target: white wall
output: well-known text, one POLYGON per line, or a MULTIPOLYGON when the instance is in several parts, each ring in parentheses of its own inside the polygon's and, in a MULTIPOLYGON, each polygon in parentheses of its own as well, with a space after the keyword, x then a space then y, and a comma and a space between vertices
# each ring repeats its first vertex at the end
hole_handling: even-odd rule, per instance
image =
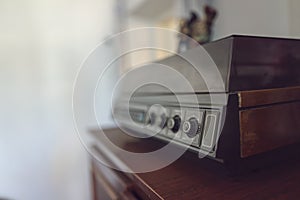
POLYGON ((89 51, 99 42, 113 31, 113 1, 107 0, 78 0, 74 1, 64 0, 1 0, 0 6, 0 128, 0 196, 13 199, 32 200, 49 199, 64 200, 69 199, 76 200, 89 199, 88 156, 78 139, 74 130, 71 107, 72 89, 75 76, 80 64, 89 51))
POLYGON ((289 8, 290 26, 290 33, 292 37, 295 37, 300 38, 300 1, 298 0, 289 0, 289 8))
MULTIPOLYGON (((217 19, 214 27, 215 39, 221 38, 233 34, 262 35, 267 36, 281 36, 286 37, 290 36, 289 9, 289 2, 285 0, 251 0, 253 1, 245 0, 214 0, 213 6, 219 11, 217 19)), ((299 12, 299 8, 294 8, 297 9, 299 12)))

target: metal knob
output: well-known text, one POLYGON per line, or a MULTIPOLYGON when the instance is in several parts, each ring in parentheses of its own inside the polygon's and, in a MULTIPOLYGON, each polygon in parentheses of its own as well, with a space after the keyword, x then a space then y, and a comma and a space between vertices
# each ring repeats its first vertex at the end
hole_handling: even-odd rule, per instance
POLYGON ((167 127, 174 133, 177 133, 180 127, 181 121, 181 119, 179 115, 178 115, 174 116, 175 117, 169 119, 167 123, 167 127))
POLYGON ((194 118, 190 118, 189 120, 184 122, 183 125, 183 132, 186 133, 187 136, 191 138, 195 137, 200 132, 200 128, 201 128, 199 123, 197 119, 193 117, 194 118))

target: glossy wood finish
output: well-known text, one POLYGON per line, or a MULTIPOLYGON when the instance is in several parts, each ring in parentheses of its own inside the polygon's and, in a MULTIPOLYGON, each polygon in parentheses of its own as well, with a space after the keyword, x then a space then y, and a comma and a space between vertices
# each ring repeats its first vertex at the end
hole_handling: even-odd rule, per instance
MULTIPOLYGON (((279 199, 297 199, 300 195, 300 161, 291 159, 276 165, 266 167, 259 170, 251 172, 238 176, 229 176, 223 166, 208 159, 199 159, 195 153, 186 152, 182 157, 170 165, 162 169, 153 172, 143 173, 122 173, 130 179, 135 187, 140 189, 146 196, 138 198, 143 199, 146 197, 153 199, 205 199, 209 200, 222 199, 228 199, 232 200, 243 199, 250 200, 254 199, 258 200, 279 199)), ((106 136, 114 143, 123 149, 134 152, 148 152, 161 147, 166 144, 157 140, 151 139, 135 139, 125 134, 118 129, 106 130, 106 136)), ((128 161, 108 148, 104 143, 100 143, 101 145, 97 144, 98 152, 103 154, 115 165, 129 165, 128 161)), ((91 132, 97 138, 94 142, 101 140, 101 136, 97 130, 91 132)), ((157 161, 164 158, 157 156, 157 161)), ((93 152, 97 155, 97 151, 93 152)))
MULTIPOLYGON (((251 36, 234 35, 205 44, 203 47, 209 56, 204 53, 201 46, 189 50, 179 55, 175 55, 156 62, 171 67, 188 80, 196 93, 219 92, 224 92, 228 93, 251 90, 256 90, 300 86, 300 39, 292 39, 265 37, 251 36), (213 70, 211 58, 217 66, 217 71, 213 70)), ((174 76, 169 76, 168 79, 172 85, 176 85, 174 93, 183 93, 188 92, 180 86, 182 86, 181 82, 174 76)), ((154 89, 145 86, 141 92, 151 94, 159 92, 166 93, 166 91, 154 89)))
POLYGON ((246 36, 233 36, 232 50, 231 65, 231 69, 229 77, 229 91, 235 91, 256 90, 300 86, 300 59, 299 55, 300 47, 300 40, 296 39, 290 39, 266 37, 246 36))
POLYGON ((268 151, 273 149, 300 141, 300 125, 299 121, 300 117, 300 101, 292 103, 282 104, 244 110, 240 111, 240 127, 241 149, 241 156, 242 158, 257 154, 268 151))
POLYGON ((241 108, 258 106, 272 104, 280 103, 285 102, 289 102, 293 101, 300 100, 300 86, 296 86, 298 87, 290 87, 273 89, 257 90, 246 91, 242 91, 238 93, 239 97, 239 107, 241 108))
POLYGON ((300 57, 298 52, 300 51, 300 39, 292 39, 250 36, 233 35, 207 44, 203 46, 208 52, 216 64, 222 76, 226 88, 226 92, 232 92, 278 88, 298 86, 300 85, 300 57))
MULTIPOLYGON (((144 198, 142 199, 147 199, 140 191, 139 189, 134 187, 132 180, 122 173, 116 170, 110 168, 102 164, 96 159, 91 159, 91 176, 93 188, 93 199, 96 200, 111 199, 116 200, 118 199, 135 200, 139 199, 139 194, 144 198)), ((110 161, 95 147, 92 151, 97 154, 97 158, 105 159, 108 163, 110 161)))

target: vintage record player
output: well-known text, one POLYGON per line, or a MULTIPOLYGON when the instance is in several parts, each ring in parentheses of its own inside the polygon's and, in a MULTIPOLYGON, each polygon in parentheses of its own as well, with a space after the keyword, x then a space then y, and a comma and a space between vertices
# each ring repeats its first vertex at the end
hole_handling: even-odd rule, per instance
MULTIPOLYGON (((178 56, 173 56, 157 62, 172 67, 189 80, 195 91, 198 101, 198 105, 192 104, 188 101, 189 92, 179 91, 174 93, 149 87, 145 87, 131 97, 129 108, 130 116, 134 123, 127 119, 119 120, 122 127, 133 131, 142 133, 154 130, 159 130, 155 137, 165 141, 171 141, 181 146, 185 146, 190 150, 223 163, 247 159, 295 144, 300 141, 300 40, 291 39, 233 35, 207 44, 203 46, 215 63, 220 73, 224 87, 222 91, 218 85, 212 85, 209 91, 200 77, 193 77, 193 72, 189 71, 188 63, 178 56), (227 97, 225 102, 212 101, 210 97, 220 95, 227 97), (183 101, 180 107, 175 97, 181 96, 183 101), (143 129, 135 124, 143 124, 143 129), (197 110, 198 116, 194 115, 197 110), (156 107, 152 105, 160 105, 156 107)), ((115 115, 122 119, 123 108, 121 97, 114 110, 115 115)), ((183 53, 195 58, 199 57, 196 48, 183 53)))

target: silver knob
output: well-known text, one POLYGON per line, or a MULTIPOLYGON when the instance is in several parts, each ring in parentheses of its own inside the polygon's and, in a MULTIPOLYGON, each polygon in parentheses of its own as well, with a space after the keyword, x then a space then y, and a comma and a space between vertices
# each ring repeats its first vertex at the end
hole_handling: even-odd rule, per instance
POLYGON ((201 126, 200 125, 197 119, 193 117, 189 119, 190 120, 184 122, 183 125, 183 132, 186 133, 187 136, 191 138, 195 137, 198 133, 199 134, 201 126))
POLYGON ((170 118, 167 122, 167 126, 170 130, 171 129, 174 127, 175 123, 175 122, 173 118, 170 118))
POLYGON ((181 123, 181 119, 179 115, 175 115, 174 117, 169 119, 167 123, 167 127, 174 133, 177 133, 179 130, 181 123))

